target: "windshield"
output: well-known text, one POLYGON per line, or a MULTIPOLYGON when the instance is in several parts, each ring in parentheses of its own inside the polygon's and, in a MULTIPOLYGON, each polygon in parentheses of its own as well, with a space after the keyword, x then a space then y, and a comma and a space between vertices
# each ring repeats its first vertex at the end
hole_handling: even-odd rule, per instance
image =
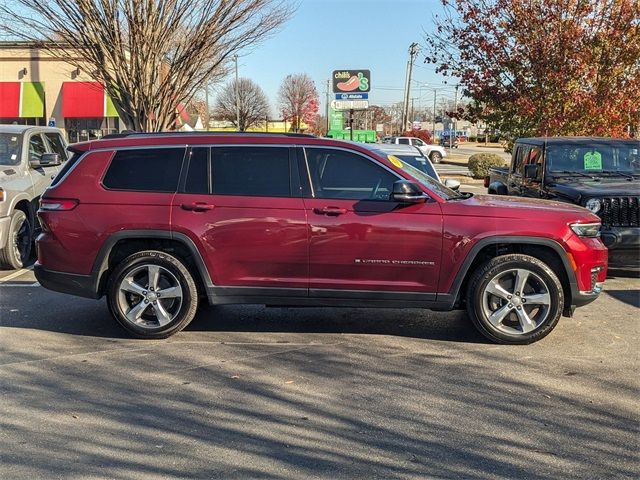
POLYGON ((20 153, 22 142, 22 134, 0 133, 0 165, 17 165, 20 161, 20 153))
POLYGON ((564 173, 574 172, 588 174, 623 172, 629 174, 640 174, 640 142, 625 142, 612 140, 612 141, 599 141, 581 143, 549 144, 546 149, 546 160, 549 172, 564 173))
POLYGON ((404 170, 416 180, 427 188, 446 200, 463 197, 464 196, 450 189, 430 176, 394 155, 389 155, 388 158, 394 165, 404 170))

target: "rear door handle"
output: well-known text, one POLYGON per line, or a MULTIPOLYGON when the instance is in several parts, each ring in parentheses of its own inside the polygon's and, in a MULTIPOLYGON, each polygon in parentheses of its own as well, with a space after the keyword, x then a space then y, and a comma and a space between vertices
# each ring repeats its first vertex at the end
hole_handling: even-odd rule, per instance
POLYGON ((323 215, 337 216, 342 214, 346 214, 348 211, 347 209, 338 207, 334 207, 328 206, 329 207, 315 208, 313 209, 314 213, 318 214, 323 215))
POLYGON ((203 212, 208 210, 212 210, 214 207, 214 205, 205 203, 203 202, 195 202, 193 203, 185 203, 181 204, 181 208, 185 210, 197 212, 203 212))

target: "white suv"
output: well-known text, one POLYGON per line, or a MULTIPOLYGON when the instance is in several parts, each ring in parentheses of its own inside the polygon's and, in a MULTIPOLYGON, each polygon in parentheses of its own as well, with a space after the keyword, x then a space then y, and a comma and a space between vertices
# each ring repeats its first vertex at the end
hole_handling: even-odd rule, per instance
POLYGON ((434 163, 439 163, 446 155, 445 149, 439 146, 425 143, 423 140, 413 137, 391 137, 390 140, 384 143, 410 145, 415 146, 421 151, 423 155, 427 157, 434 163))

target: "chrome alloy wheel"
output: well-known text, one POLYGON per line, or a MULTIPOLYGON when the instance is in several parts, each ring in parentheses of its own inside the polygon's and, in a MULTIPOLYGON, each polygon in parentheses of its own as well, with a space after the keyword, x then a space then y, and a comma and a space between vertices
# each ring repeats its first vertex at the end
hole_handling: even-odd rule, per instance
POLYGON ((165 326, 174 320, 180 311, 183 299, 183 293, 179 282, 174 274, 164 267, 149 264, 139 266, 131 270, 122 280, 118 288, 118 305, 123 314, 132 325, 145 328, 155 328, 165 326))
POLYGON ((490 280, 484 289, 482 296, 482 307, 487 319, 496 330, 509 334, 526 334, 534 330, 544 323, 551 310, 551 296, 547 285, 540 276, 527 269, 511 269, 500 273, 490 280))

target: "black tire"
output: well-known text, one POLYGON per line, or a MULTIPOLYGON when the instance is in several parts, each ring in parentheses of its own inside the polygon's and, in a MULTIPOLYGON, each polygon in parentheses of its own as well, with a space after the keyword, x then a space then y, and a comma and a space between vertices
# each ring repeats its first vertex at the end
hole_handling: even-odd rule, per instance
POLYGON ((5 247, 0 250, 0 268, 7 269, 19 269, 25 266, 30 256, 33 242, 33 228, 27 215, 22 210, 15 210, 11 216, 8 234, 5 247))
POLYGON ((116 321, 133 337, 148 339, 161 339, 166 338, 182 330, 194 319, 198 305, 198 290, 192 274, 181 260, 164 252, 150 250, 136 253, 126 258, 118 265, 110 276, 107 285, 107 301, 110 312, 116 321), (124 280, 129 278, 135 280, 137 274, 142 280, 138 283, 134 282, 136 287, 145 287, 144 295, 121 289, 124 280), (160 293, 166 288, 174 288, 180 286, 180 299, 160 298, 160 293), (128 318, 125 309, 129 307, 128 311, 130 315, 136 306, 143 305, 143 301, 145 305, 141 317, 134 322, 128 318), (150 288, 151 278, 151 269, 159 269, 157 284, 164 283, 164 287, 150 288), (163 325, 154 305, 160 305, 160 310, 171 320, 163 325), (159 297, 147 301, 147 295, 155 295, 159 297), (147 277, 147 283, 145 284, 145 268, 147 277))
POLYGON ((431 162, 435 164, 440 163, 441 159, 442 161, 442 155, 438 152, 434 151, 430 154, 430 158, 431 162))
POLYGON ((466 298, 468 315, 478 330, 492 342, 504 344, 530 344, 543 338, 555 328, 563 311, 564 303, 564 293, 560 280, 547 264, 536 258, 521 254, 510 254, 496 257, 478 267, 469 280, 466 298), (502 297, 502 289, 497 297, 490 292, 494 284, 501 282, 513 282, 511 287, 507 286, 504 290, 512 295, 502 297), (517 288, 518 270, 530 273, 521 277, 529 279, 522 293, 509 290, 517 288), (490 320, 490 316, 500 318, 502 312, 508 312, 504 319, 497 320, 498 326, 490 320), (548 301, 548 305, 541 302, 543 298, 548 301), (525 303, 527 298, 531 299, 530 303, 525 303))

